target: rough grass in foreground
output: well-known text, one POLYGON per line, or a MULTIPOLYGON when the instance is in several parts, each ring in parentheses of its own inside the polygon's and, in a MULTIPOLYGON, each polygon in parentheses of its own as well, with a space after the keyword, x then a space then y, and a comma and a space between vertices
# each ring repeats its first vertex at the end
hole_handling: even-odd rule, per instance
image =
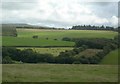
POLYGON ((69 64, 5 64, 1 67, 3 67, 3 79, 2 77, 3 82, 117 82, 118 80, 118 67, 115 65, 91 65, 69 64))

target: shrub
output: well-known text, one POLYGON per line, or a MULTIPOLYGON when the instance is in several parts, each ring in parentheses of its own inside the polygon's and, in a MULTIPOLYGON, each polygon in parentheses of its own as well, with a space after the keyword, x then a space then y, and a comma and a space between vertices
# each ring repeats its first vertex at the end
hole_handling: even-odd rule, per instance
POLYGON ((39 36, 35 35, 31 38, 37 39, 38 37, 39 36))
POLYGON ((9 56, 5 56, 2 61, 3 64, 12 64, 13 62, 13 61, 9 56))
POLYGON ((62 38, 63 41, 71 41, 71 38, 67 37, 62 38))

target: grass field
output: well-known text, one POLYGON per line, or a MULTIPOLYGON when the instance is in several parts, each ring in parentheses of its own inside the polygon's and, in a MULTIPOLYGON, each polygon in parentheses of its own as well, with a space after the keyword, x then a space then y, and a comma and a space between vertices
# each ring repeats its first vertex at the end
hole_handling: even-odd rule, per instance
POLYGON ((29 37, 30 38, 34 35, 38 35, 40 39, 41 38, 46 39, 44 38, 52 39, 56 39, 54 38, 58 39, 62 39, 63 37, 78 38, 114 38, 115 35, 117 35, 117 33, 112 31, 105 31, 91 30, 53 30, 39 29, 17 29, 18 35, 18 37, 27 37, 28 38, 29 37))
POLYGON ((101 64, 105 64, 116 65, 118 64, 118 52, 120 52, 120 49, 119 49, 112 51, 106 56, 104 58, 101 62, 101 64))
POLYGON ((64 52, 66 50, 72 50, 74 48, 70 47, 60 47, 56 48, 17 48, 22 50, 25 49, 31 49, 36 52, 45 54, 46 53, 51 54, 55 56, 58 56, 60 52, 64 52))
POLYGON ((74 46, 75 43, 74 42, 70 42, 62 41, 60 40, 64 37, 75 38, 114 38, 115 35, 117 35, 117 33, 112 31, 105 31, 89 30, 53 30, 37 29, 17 29, 18 37, 11 37, 3 36, 3 46, 67 46, 65 47, 70 46, 74 46), (38 39, 35 39, 31 38, 35 35, 39 36, 38 37, 38 39), (58 39, 56 40, 53 39, 58 39), (47 38, 49 39, 46 39, 47 38))
POLYGON ((75 43, 73 42, 64 41, 56 40, 52 40, 40 39, 26 38, 12 37, 3 37, 2 41, 3 39, 2 45, 5 46, 32 46, 30 47, 35 46, 43 46, 41 47, 48 46, 67 46, 65 47, 70 46, 74 46, 75 43))
POLYGON ((100 53, 101 49, 87 49, 81 52, 77 55, 75 56, 78 57, 83 56, 88 57, 95 56, 99 51, 100 53))
POLYGON ((118 80, 118 67, 115 65, 84 65, 76 64, 78 65, 70 64, 63 64, 65 65, 59 64, 6 64, 2 66, 3 68, 3 79, 2 77, 3 82, 117 82, 118 80))

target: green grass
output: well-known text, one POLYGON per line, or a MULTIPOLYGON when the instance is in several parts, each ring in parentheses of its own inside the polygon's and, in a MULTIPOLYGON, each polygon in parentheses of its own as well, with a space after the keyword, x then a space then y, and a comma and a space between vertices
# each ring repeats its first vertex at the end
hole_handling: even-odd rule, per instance
POLYGON ((115 35, 117 35, 117 33, 112 31, 105 31, 91 30, 52 30, 38 29, 17 29, 18 35, 18 37, 27 37, 28 38, 29 37, 30 38, 34 35, 38 35, 40 39, 41 38, 45 39, 46 38, 53 39, 57 38, 58 39, 62 39, 63 37, 78 38, 114 38, 115 35))
POLYGON ((3 39, 3 44, 2 42, 3 46, 43 46, 41 47, 48 46, 74 46, 75 43, 73 42, 63 41, 57 40, 53 40, 39 39, 27 38, 13 37, 3 37, 2 41, 3 39))
POLYGON ((112 31, 106 31, 90 30, 49 30, 45 29, 47 30, 43 29, 17 29, 18 35, 18 37, 11 37, 3 36, 3 46, 74 46, 75 43, 74 42, 70 42, 62 41, 60 40, 64 37, 75 38, 114 38, 115 35, 117 35, 117 33, 112 31), (36 39, 31 38, 35 35, 39 35, 37 36, 40 38, 36 39), (47 37, 48 39, 48 40, 46 39, 47 37), (58 39, 56 40, 53 39, 58 39))
POLYGON ((89 57, 94 56, 99 52, 103 50, 100 49, 87 49, 81 52, 77 55, 75 56, 78 57, 82 56, 89 57))
POLYGON ((75 64, 77 65, 71 64, 63 64, 65 65, 59 64, 4 64, 6 65, 2 65, 3 69, 3 79, 2 77, 3 82, 117 82, 118 80, 118 67, 114 65, 85 65, 75 64))
MULTIPOLYGON (((55 56, 58 56, 60 52, 64 52, 66 50, 72 50, 74 48, 70 47, 72 48, 66 47, 60 47, 56 48, 28 48, 31 49, 36 52, 44 54, 46 53, 51 54, 55 56)), ((17 48, 22 50, 25 49, 29 49, 27 48, 17 48)))
POLYGON ((116 65, 118 64, 118 52, 120 52, 120 49, 116 49, 118 50, 111 51, 108 55, 107 54, 101 62, 101 64, 105 64, 116 65))

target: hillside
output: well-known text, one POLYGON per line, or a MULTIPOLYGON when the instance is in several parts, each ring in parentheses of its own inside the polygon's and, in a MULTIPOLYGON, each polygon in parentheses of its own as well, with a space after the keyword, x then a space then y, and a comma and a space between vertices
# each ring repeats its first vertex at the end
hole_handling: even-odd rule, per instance
POLYGON ((6 24, 8 25, 4 24, 2 24, 2 36, 17 36, 17 33, 15 25, 9 24, 11 25, 6 24))
POLYGON ((118 52, 120 52, 120 49, 119 49, 112 51, 106 56, 104 58, 101 62, 101 64, 105 64, 116 65, 118 64, 118 52))

